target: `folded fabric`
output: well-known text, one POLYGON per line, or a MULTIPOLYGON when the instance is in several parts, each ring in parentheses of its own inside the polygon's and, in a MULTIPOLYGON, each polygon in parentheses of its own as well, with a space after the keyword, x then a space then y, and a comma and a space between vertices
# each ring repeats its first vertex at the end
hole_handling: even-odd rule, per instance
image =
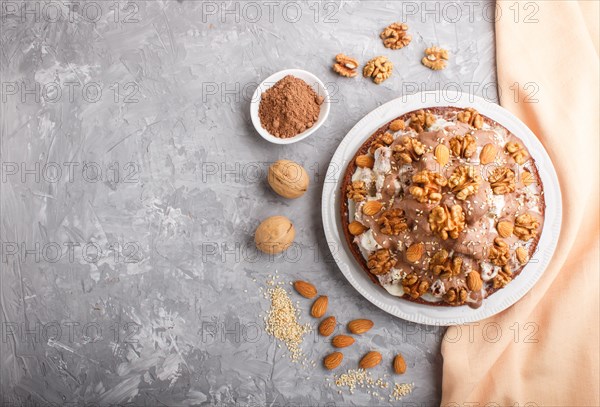
POLYGON ((512 406, 599 406, 599 268, 599 140, 600 136, 599 117, 599 1, 558 1, 518 2, 512 1, 497 1, 496 44, 498 80, 501 104, 525 122, 543 143, 555 166, 560 182, 563 200, 563 221, 558 246, 549 267, 533 289, 519 302, 500 314, 477 324, 449 328, 441 348, 444 360, 442 406, 467 406, 472 403, 512 406))

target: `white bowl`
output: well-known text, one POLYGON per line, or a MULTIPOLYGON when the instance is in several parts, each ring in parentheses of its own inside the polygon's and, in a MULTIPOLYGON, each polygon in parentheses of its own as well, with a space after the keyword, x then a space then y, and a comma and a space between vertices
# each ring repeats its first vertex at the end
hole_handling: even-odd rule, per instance
POLYGON ((250 111, 253 125, 259 134, 266 140, 276 144, 291 144, 303 140, 316 131, 326 120, 328 116, 330 108, 330 103, 329 94, 325 86, 316 76, 309 72, 298 69, 287 69, 278 72, 265 79, 256 89, 252 97, 250 111), (298 134, 289 138, 283 138, 275 137, 262 127, 259 116, 259 106, 264 92, 287 75, 291 75, 305 81, 319 96, 323 97, 324 101, 320 107, 320 114, 313 126, 298 134))

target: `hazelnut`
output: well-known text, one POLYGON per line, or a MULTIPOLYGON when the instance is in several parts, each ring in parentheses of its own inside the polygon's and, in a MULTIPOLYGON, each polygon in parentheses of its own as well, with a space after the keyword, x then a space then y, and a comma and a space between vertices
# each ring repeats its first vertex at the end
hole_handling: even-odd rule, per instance
POLYGON ((300 197, 306 192, 309 184, 309 177, 305 169, 299 164, 290 160, 278 160, 269 167, 268 174, 268 182, 272 189, 278 194, 283 197, 293 199, 300 197))
POLYGON ((275 254, 280 253, 290 247, 293 242, 295 235, 295 229, 292 223, 287 217, 281 216, 274 216, 266 219, 257 227, 255 234, 255 243, 258 249, 267 254, 275 254))

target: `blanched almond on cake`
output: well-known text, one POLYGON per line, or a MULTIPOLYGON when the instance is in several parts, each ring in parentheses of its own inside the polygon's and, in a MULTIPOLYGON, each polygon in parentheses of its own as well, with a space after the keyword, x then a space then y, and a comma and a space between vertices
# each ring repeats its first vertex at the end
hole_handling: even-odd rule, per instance
POLYGON ((420 260, 424 253, 425 247, 424 245, 421 241, 420 243, 416 243, 412 245, 407 249, 406 254, 406 259, 410 262, 414 263, 420 260))
POLYGON ((358 167, 367 168, 373 168, 374 164, 374 158, 368 155, 360 155, 356 157, 355 162, 358 167))
POLYGON ((348 329, 351 333, 356 334, 361 334, 366 332, 370 330, 374 325, 374 324, 371 320, 367 319, 358 319, 352 321, 348 323, 348 329))
POLYGON ((483 282, 479 273, 475 271, 471 271, 467 276, 466 282, 467 284, 467 288, 472 291, 480 291, 483 286, 483 282))
POLYGON ((310 299, 314 298, 317 294, 317 290, 315 286, 307 282, 299 280, 296 280, 293 285, 296 291, 302 296, 306 298, 310 299))
POLYGON ((376 214, 381 210, 383 206, 381 202, 377 201, 369 201, 364 204, 362 210, 365 215, 372 216, 376 214))
POLYGON ((497 225, 497 229, 498 233, 501 237, 506 238, 510 237, 513 233, 514 226, 512 222, 506 221, 499 221, 497 225))
POLYGON ((401 354, 397 354, 394 359, 393 364, 393 368, 395 373, 398 374, 402 374, 406 372, 406 364, 404 359, 402 355, 401 354))
POLYGON ((359 367, 363 369, 369 369, 374 367, 378 365, 382 360, 382 356, 379 352, 375 351, 370 351, 361 359, 359 363, 359 367))
POLYGON ((343 354, 340 352, 333 352, 325 357, 323 363, 325 368, 329 370, 332 370, 336 368, 340 365, 343 360, 343 354))
POLYGON ((321 318, 326 313, 328 305, 328 297, 326 296, 320 296, 313 304, 311 310, 311 315, 316 318, 321 318))
POLYGON ((516 250, 516 257, 520 264, 524 264, 527 263, 528 259, 528 253, 526 249, 522 247, 518 247, 516 250))
POLYGON ((435 147, 434 153, 436 160, 442 167, 446 165, 449 161, 450 157, 450 152, 449 148, 445 145, 444 144, 440 144, 435 147))
POLYGON ((484 165, 495 161, 497 154, 497 150, 495 146, 493 144, 489 143, 484 146, 480 154, 480 163, 484 165))
POLYGON ((354 338, 350 336, 346 335, 336 335, 332 340, 332 345, 337 348, 342 348, 350 346, 355 342, 354 338))
POLYGON ((357 236, 361 234, 367 230, 368 228, 359 222, 357 221, 353 221, 348 225, 348 229, 351 235, 357 236))
POLYGON ((319 333, 323 336, 327 336, 331 335, 334 331, 336 326, 336 318, 333 316, 329 316, 331 317, 326 318, 320 323, 319 328, 319 333))

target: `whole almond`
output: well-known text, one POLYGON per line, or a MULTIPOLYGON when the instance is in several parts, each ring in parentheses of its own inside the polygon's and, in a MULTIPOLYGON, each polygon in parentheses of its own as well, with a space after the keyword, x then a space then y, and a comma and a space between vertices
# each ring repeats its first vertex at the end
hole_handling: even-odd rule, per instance
POLYGON ((368 228, 359 222, 357 221, 352 221, 348 226, 349 233, 355 236, 359 235, 366 231, 368 228))
POLYGON ((319 333, 323 336, 327 336, 331 335, 334 331, 336 326, 336 318, 333 316, 331 316, 326 318, 320 323, 319 328, 319 333))
POLYGON ((395 119, 397 120, 392 121, 389 126, 389 130, 393 131, 394 132, 401 130, 402 130, 405 128, 405 124, 404 120, 400 119, 395 119))
POLYGON ((494 145, 490 143, 491 144, 486 144, 482 149, 481 153, 480 154, 480 163, 484 165, 494 162, 496 158, 497 153, 497 149, 494 145))
POLYGON ((401 354, 397 354, 394 359, 393 362, 393 368, 396 374, 402 374, 406 372, 406 364, 404 359, 402 355, 401 354))
POLYGON ((514 226, 512 222, 506 221, 499 221, 497 225, 497 229, 498 233, 502 238, 506 238, 510 237, 513 233, 514 226))
POLYGON ((446 145, 442 144, 438 144, 435 149, 434 152, 435 157, 437 161, 442 167, 446 165, 449 161, 450 157, 450 151, 448 147, 446 145))
POLYGON ((516 250, 516 257, 520 264, 524 264, 527 263, 528 259, 528 253, 526 249, 522 247, 518 247, 516 250))
POLYGON ((360 155, 356 157, 355 162, 358 167, 367 168, 373 168, 374 164, 374 158, 368 155, 360 155))
POLYGON ((350 336, 346 335, 338 335, 332 338, 332 345, 337 348, 342 348, 350 346, 355 342, 354 338, 350 336))
POLYGON ((475 271, 471 271, 467 276, 466 282, 467 284, 467 288, 472 291, 479 291, 483 287, 483 283, 481 277, 479 273, 475 271))
POLYGON ((306 298, 310 299, 314 298, 317 294, 317 290, 315 286, 305 281, 298 280, 293 283, 294 289, 302 296, 306 298))
POLYGON ((352 321, 348 323, 348 330, 353 334, 361 334, 366 332, 370 330, 374 325, 374 324, 371 320, 367 319, 358 319, 352 321))
POLYGON ((534 183, 535 180, 533 175, 531 172, 527 171, 523 171, 523 172, 521 175, 521 179, 522 183, 526 186, 528 186, 534 183))
POLYGON ((382 360, 382 356, 379 352, 375 351, 370 351, 361 359, 359 363, 359 367, 363 369, 369 369, 374 367, 378 365, 382 360))
POLYGON ((320 296, 313 304, 311 310, 311 315, 316 318, 320 318, 325 315, 328 305, 328 297, 326 296, 320 296))
POLYGON ((406 254, 406 259, 410 262, 414 263, 420 260, 424 253, 425 248, 424 243, 420 242, 412 245, 407 249, 406 254))
POLYGON ((324 367, 329 370, 332 370, 336 368, 340 365, 343 360, 343 354, 340 352, 333 352, 325 357, 323 361, 324 367))
POLYGON ((366 215, 371 216, 376 214, 381 210, 383 206, 381 202, 375 200, 373 201, 369 201, 365 203, 362 209, 363 213, 366 215))

